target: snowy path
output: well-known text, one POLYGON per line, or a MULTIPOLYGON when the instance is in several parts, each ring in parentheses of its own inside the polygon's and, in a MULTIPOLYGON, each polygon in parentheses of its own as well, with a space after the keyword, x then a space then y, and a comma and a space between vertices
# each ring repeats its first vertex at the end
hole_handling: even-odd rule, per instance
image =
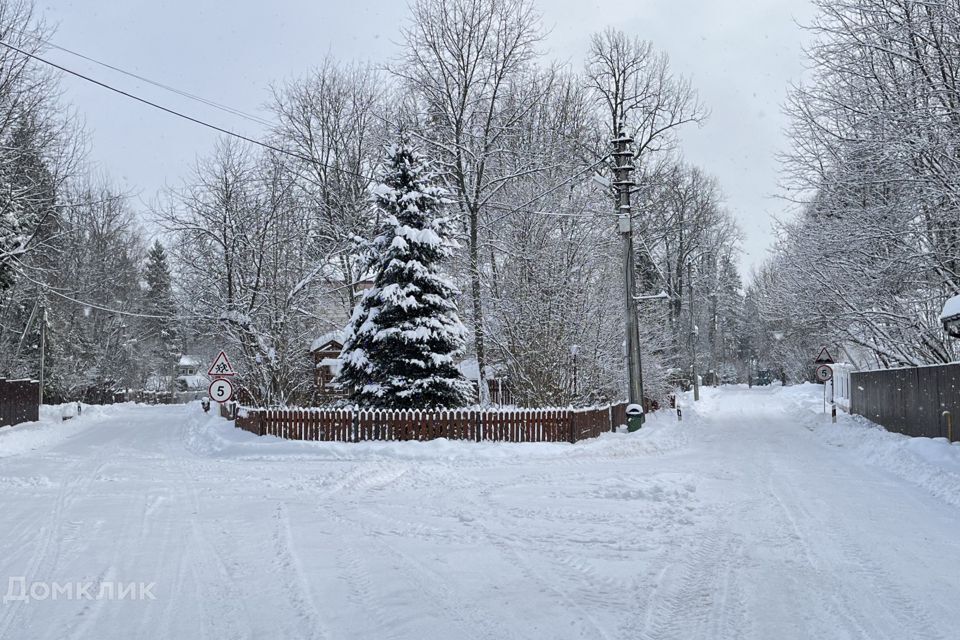
POLYGON ((392 638, 855 639, 960 638, 960 508, 955 492, 936 487, 960 487, 960 447, 925 441, 933 456, 914 458, 904 440, 844 418, 833 428, 809 410, 818 400, 816 388, 708 390, 702 405, 681 424, 664 414, 637 435, 612 435, 574 446, 449 443, 306 444, 260 439, 200 415, 198 407, 113 407, 62 425, 28 425, 0 431, 0 588, 5 594, 8 578, 24 576, 28 585, 40 582, 155 582, 155 600, 67 599, 0 602, 0 638, 392 638))

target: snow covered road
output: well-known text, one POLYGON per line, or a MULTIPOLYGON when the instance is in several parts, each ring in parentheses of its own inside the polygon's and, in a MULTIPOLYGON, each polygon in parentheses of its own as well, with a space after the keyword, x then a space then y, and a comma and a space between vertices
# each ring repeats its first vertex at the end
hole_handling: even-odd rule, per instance
POLYGON ((613 434, 581 444, 369 443, 354 445, 260 439, 202 415, 198 407, 106 406, 65 424, 35 424, 0 430, 0 589, 22 577, 25 585, 61 583, 155 583, 150 598, 10 598, 0 601, 0 638, 358 638, 887 639, 960 638, 960 446, 895 436, 845 417, 834 427, 814 412, 820 388, 809 387, 705 390, 705 399, 678 424, 670 413, 655 416, 639 434, 613 434))

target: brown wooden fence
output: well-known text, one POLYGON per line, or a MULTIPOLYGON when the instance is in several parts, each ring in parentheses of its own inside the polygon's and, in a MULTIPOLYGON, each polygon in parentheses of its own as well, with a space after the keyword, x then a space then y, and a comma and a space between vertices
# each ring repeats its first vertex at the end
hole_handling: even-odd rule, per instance
POLYGON ((960 363, 948 365, 856 372, 851 373, 850 413, 861 415, 891 431, 911 436, 936 437, 948 437, 947 422, 943 415, 944 410, 951 413, 953 422, 952 439, 960 441, 960 363))
POLYGON ((583 409, 546 409, 436 410, 427 411, 330 409, 324 408, 294 409, 246 409, 228 405, 221 406, 221 415, 234 420, 237 427, 258 435, 271 435, 287 439, 300 440, 354 442, 373 440, 391 441, 406 440, 429 440, 439 438, 480 441, 535 442, 572 442, 595 437, 626 422, 625 403, 601 408, 583 409))
POLYGON ((35 421, 39 420, 39 382, 31 380, 10 380, 0 379, 0 427, 18 424, 24 422, 35 421))

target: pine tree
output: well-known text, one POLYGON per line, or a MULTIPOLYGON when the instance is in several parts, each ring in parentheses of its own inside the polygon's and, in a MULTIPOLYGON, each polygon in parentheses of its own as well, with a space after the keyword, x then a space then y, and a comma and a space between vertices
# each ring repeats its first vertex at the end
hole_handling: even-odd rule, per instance
POLYGON ((175 312, 172 294, 171 275, 166 251, 160 242, 156 241, 148 252, 144 275, 147 286, 145 294, 145 313, 152 316, 164 316, 160 318, 145 318, 148 338, 151 342, 150 355, 152 374, 165 375, 172 367, 173 358, 179 351, 177 326, 172 318, 175 312))
POLYGON ((455 367, 455 360, 463 351, 466 331, 459 318, 454 300, 460 291, 439 271, 440 262, 450 255, 456 244, 448 235, 448 221, 440 215, 446 192, 436 184, 436 175, 418 152, 402 142, 389 148, 380 184, 374 191, 381 221, 377 235, 367 248, 367 266, 375 276, 373 287, 366 291, 354 310, 341 356, 343 365, 337 381, 350 391, 352 400, 359 405, 389 408, 427 408, 463 406, 469 402, 472 388, 455 367))

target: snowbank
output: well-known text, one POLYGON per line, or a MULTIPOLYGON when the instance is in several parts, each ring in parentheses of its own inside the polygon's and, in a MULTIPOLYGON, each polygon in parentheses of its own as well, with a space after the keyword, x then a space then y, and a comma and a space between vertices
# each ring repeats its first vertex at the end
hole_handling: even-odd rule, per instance
MULTIPOLYGON (((40 420, 0 428, 0 458, 19 454, 56 445, 72 436, 89 428, 100 420, 117 412, 122 405, 89 405, 80 403, 82 410, 80 416, 64 421, 62 418, 66 404, 40 406, 40 420)), ((76 406, 77 402, 68 404, 76 406)))
POLYGON ((282 458, 351 461, 396 459, 403 460, 478 462, 500 461, 504 462, 537 459, 588 458, 615 458, 657 455, 682 447, 687 443, 687 432, 675 428, 676 421, 672 410, 650 414, 644 428, 636 434, 610 433, 572 445, 568 443, 522 443, 461 441, 442 438, 428 441, 373 441, 354 443, 297 441, 268 436, 258 436, 234 427, 232 423, 217 417, 199 416, 188 425, 187 446, 197 454, 210 457, 270 460, 282 458))
POLYGON ((834 446, 844 447, 863 460, 925 489, 938 498, 956 506, 960 506, 960 443, 951 444, 944 438, 911 437, 888 432, 881 427, 859 416, 847 416, 836 424, 821 425, 816 432, 824 441, 834 446))
POLYGON ((834 425, 822 412, 822 389, 820 385, 806 384, 784 388, 779 395, 785 403, 799 410, 805 424, 826 444, 846 449, 856 458, 866 463, 880 468, 902 479, 922 487, 938 498, 956 506, 960 506, 960 442, 951 444, 944 438, 910 437, 890 432, 863 417, 838 413, 838 422, 834 425))

